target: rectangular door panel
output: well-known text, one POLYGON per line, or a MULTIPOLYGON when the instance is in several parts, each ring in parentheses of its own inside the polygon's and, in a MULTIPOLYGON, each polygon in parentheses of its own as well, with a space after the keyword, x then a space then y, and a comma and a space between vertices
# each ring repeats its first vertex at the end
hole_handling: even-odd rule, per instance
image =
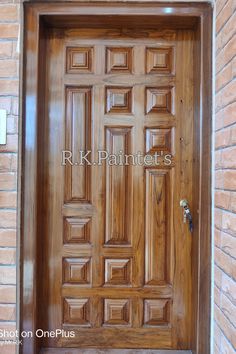
MULTIPOLYGON (((106 165, 106 234, 105 245, 129 245, 131 241, 132 208, 132 172, 130 166, 125 166, 123 161, 117 161, 118 166, 112 157, 110 161, 111 165, 106 165)), ((117 155, 121 152, 127 155, 131 153, 131 135, 132 133, 131 128, 118 128, 106 127, 106 152, 110 155, 117 155)))
MULTIPOLYGON (((74 161, 74 163, 80 164, 80 152, 86 152, 91 150, 91 88, 77 87, 67 87, 66 92, 66 130, 65 134, 66 138, 65 145, 65 150, 72 153, 72 156, 77 157, 78 161, 74 161)), ((85 202, 90 200, 91 186, 91 180, 90 169, 88 165, 73 166, 68 162, 65 167, 65 198, 66 202, 85 202)))
POLYGON ((161 285, 169 283, 170 279, 169 269, 170 271, 170 235, 171 229, 170 224, 172 223, 171 214, 171 170, 164 171, 159 169, 146 169, 146 230, 145 228, 146 245, 145 253, 146 257, 146 264, 145 285, 161 285))

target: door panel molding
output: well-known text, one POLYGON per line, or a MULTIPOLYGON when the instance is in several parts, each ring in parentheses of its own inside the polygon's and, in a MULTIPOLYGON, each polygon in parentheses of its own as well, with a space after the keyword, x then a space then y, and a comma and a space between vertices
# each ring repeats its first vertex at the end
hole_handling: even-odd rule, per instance
MULTIPOLYGON (((39 183, 45 182, 40 156, 43 152, 43 147, 38 147, 38 142, 42 133, 38 127, 38 120, 44 116, 44 107, 38 103, 42 97, 40 93, 44 91, 44 83, 39 79, 45 69, 45 63, 43 54, 45 50, 45 28, 49 26, 64 27, 75 26, 79 19, 81 24, 91 23, 91 15, 96 28, 96 21, 104 20, 109 15, 108 25, 112 26, 115 20, 118 26, 127 21, 132 23, 139 16, 140 27, 158 28, 162 34, 168 35, 166 30, 188 28, 195 30, 194 57, 195 78, 194 109, 194 181, 193 194, 195 215, 194 219, 199 221, 193 234, 192 262, 194 285, 194 299, 195 309, 192 321, 192 338, 191 347, 194 353, 201 354, 210 354, 210 347, 211 247, 211 161, 212 79, 212 53, 211 49, 212 31, 212 7, 207 3, 179 3, 168 5, 172 10, 171 17, 166 11, 166 4, 154 0, 147 3, 141 1, 121 3, 112 0, 109 4, 101 1, 91 2, 82 1, 67 3, 61 2, 53 3, 49 1, 24 3, 24 39, 22 107, 22 139, 20 163, 20 168, 22 172, 21 185, 22 190, 20 205, 21 215, 20 240, 20 280, 19 284, 20 304, 20 331, 35 331, 37 327, 38 317, 44 315, 37 294, 37 290, 40 285, 40 278, 37 268, 41 256, 39 251, 40 245, 36 236, 39 230, 37 219, 41 211, 37 206, 37 201, 44 197, 39 192, 39 183)), ((88 54, 88 61, 79 65, 74 61, 73 50, 67 65, 67 70, 75 72, 93 70, 91 59, 93 52, 90 45, 87 49, 88 54)), ((92 210, 86 212, 90 205, 84 205, 83 220, 78 220, 75 214, 75 221, 80 229, 86 226, 86 230, 81 230, 80 240, 89 240, 89 220, 92 210)), ((40 346, 40 340, 33 339, 24 339, 23 344, 19 349, 21 354, 37 354, 40 346)), ((166 289, 166 297, 165 304, 155 303, 151 300, 145 304, 147 308, 164 305, 167 314, 160 320, 165 321, 168 317, 168 300, 171 290, 166 289)), ((123 91, 128 97, 126 101, 129 105, 123 109, 132 114, 131 96, 127 90, 128 81, 124 86, 123 91)), ((164 70, 171 72, 174 67, 171 51, 167 48, 168 58, 164 70)), ((155 55, 158 64, 158 54, 152 52, 148 54, 151 61, 155 55)), ((119 70, 119 66, 111 62, 110 70, 119 70)), ((158 70, 158 66, 147 65, 147 70, 158 70)), ((168 99, 168 106, 164 108, 169 112, 173 108, 168 99)), ((42 352, 50 354, 55 352, 52 348, 42 352)), ((89 202, 89 188, 86 193, 86 201, 89 202)), ((149 316, 145 319, 149 322, 156 321, 149 316)), ((128 321, 127 313, 124 312, 124 320, 128 321)), ((68 230, 68 238, 73 241, 73 235, 70 236, 68 230)), ((130 64, 126 62, 128 70, 131 70, 130 64)), ((169 336, 166 329, 166 342, 169 336)), ((122 304, 125 308, 127 312, 127 304, 122 304)), ((116 354, 116 350, 109 351, 116 354)), ((73 209, 72 202, 69 206, 73 209)), ((116 107, 108 107, 112 110, 116 107)), ((59 352, 64 353, 63 349, 59 352)))

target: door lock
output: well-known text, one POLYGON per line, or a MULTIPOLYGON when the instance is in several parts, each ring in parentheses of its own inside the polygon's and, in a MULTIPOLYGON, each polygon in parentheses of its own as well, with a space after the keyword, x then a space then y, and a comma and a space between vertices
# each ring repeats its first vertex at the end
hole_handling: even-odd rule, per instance
POLYGON ((188 222, 189 226, 189 230, 192 234, 193 230, 193 223, 192 216, 191 214, 189 205, 187 200, 186 199, 182 199, 180 202, 180 207, 184 208, 183 209, 183 220, 185 224, 187 220, 188 222))

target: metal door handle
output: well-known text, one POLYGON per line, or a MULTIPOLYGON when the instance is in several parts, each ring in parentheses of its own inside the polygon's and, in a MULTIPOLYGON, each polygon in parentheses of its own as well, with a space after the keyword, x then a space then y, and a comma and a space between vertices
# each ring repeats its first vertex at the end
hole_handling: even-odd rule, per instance
POLYGON ((188 201, 186 199, 182 199, 180 202, 180 207, 184 208, 183 209, 183 219, 185 224, 188 219, 189 229, 192 234, 193 230, 193 222, 191 213, 188 201))

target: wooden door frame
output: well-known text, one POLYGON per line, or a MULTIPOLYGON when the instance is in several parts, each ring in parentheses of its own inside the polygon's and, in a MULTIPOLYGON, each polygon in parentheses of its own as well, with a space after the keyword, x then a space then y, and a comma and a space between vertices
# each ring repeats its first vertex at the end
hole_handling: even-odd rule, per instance
MULTIPOLYGON (((39 79, 40 73, 39 63, 40 51, 43 47, 43 40, 41 36, 44 28, 45 19, 55 21, 58 15, 63 22, 63 16, 87 14, 98 14, 102 15, 113 14, 117 15, 128 12, 133 15, 144 14, 148 16, 154 15, 161 20, 162 25, 166 22, 173 27, 178 27, 182 23, 191 23, 191 19, 194 19, 195 39, 195 59, 194 68, 195 72, 194 113, 194 129, 195 133, 194 144, 195 149, 194 164, 194 172, 196 183, 193 191, 195 202, 195 219, 199 220, 193 239, 192 268, 196 286, 193 296, 195 306, 193 320, 193 334, 192 349, 195 354, 210 354, 211 291, 211 165, 211 159, 212 143, 211 139, 212 125, 212 17, 213 12, 211 4, 207 3, 165 2, 159 2, 155 0, 143 1, 128 0, 124 2, 113 0, 105 2, 99 0, 93 1, 52 2, 48 1, 33 2, 24 2, 24 38, 23 71, 22 108, 22 141, 20 149, 21 190, 20 207, 20 267, 19 292, 20 296, 19 323, 20 331, 34 331, 37 326, 37 287, 40 280, 37 276, 37 212, 38 184, 37 173, 39 150, 37 143, 38 139, 38 120, 42 113, 38 104, 40 97, 41 84, 39 79)), ((21 354, 38 354, 36 338, 25 339, 19 350, 21 354)))

